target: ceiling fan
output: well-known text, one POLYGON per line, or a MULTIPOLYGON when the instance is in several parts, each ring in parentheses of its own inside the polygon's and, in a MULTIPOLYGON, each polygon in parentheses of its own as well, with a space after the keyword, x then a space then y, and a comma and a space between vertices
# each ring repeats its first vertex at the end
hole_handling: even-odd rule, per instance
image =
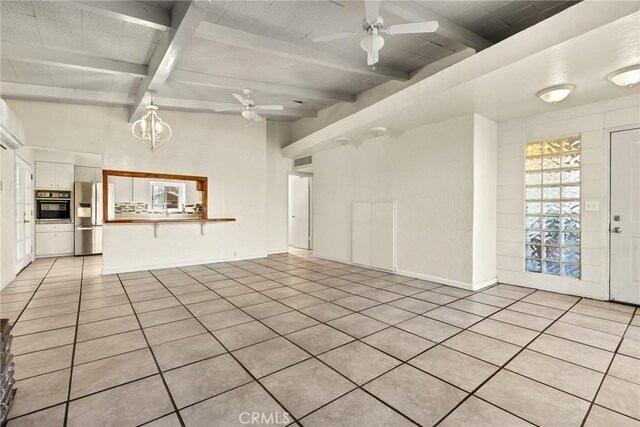
MULTIPOLYGON (((385 40, 379 33, 382 32, 389 35, 423 33, 431 33, 436 31, 438 27, 438 22, 434 21, 418 22, 393 25, 383 29, 384 23, 383 18, 379 16, 380 0, 364 0, 365 8, 365 17, 363 23, 362 32, 367 35, 361 39, 360 44, 361 48, 367 52, 367 65, 373 65, 377 63, 379 59, 378 51, 384 46, 385 40)), ((313 38, 313 42, 322 42, 359 36, 361 32, 347 32, 321 36, 313 38)))
POLYGON ((235 93, 231 94, 243 105, 237 107, 233 107, 218 109, 214 112, 219 112, 236 111, 241 112, 241 116, 247 120, 253 122, 258 122, 262 121, 262 117, 255 110, 270 110, 275 111, 284 109, 283 105, 256 105, 254 101, 250 98, 253 92, 251 89, 244 89, 243 92, 245 96, 235 93))

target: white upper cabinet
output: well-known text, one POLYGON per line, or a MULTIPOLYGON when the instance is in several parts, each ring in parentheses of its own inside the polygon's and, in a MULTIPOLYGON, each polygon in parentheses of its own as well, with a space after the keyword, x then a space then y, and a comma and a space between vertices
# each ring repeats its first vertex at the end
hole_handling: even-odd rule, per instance
POLYGON ((80 182, 102 182, 102 169, 93 167, 81 166, 75 166, 75 181, 80 182))
POLYGON ((36 188, 41 188, 72 189, 74 184, 74 168, 73 164, 45 162, 36 162, 36 182, 35 184, 36 188))
POLYGON ((35 177, 35 188, 56 188, 56 164, 48 162, 36 162, 35 177))
POLYGON ((71 164, 57 163, 55 168, 56 172, 56 188, 65 189, 73 189, 74 185, 74 166, 71 164))

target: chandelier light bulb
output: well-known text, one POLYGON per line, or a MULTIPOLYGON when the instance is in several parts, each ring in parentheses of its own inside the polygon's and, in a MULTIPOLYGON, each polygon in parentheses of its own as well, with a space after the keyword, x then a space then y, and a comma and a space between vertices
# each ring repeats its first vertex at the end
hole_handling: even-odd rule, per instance
POLYGON ((172 137, 172 128, 157 115, 158 107, 152 103, 147 106, 145 115, 139 120, 132 125, 132 134, 138 139, 148 148, 153 151, 157 150, 172 137))

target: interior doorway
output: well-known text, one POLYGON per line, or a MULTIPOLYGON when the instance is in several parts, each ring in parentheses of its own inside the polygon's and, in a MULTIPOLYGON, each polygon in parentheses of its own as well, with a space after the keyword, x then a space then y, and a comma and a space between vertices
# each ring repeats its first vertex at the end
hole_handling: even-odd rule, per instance
POLYGON ((33 249, 34 212, 33 205, 34 196, 33 189, 33 167, 19 157, 16 157, 15 176, 15 218, 16 252, 16 271, 20 271, 32 262, 34 253, 33 249))
POLYGON ((293 248, 311 250, 313 242, 312 235, 312 198, 313 196, 312 175, 308 174, 290 174, 288 182, 288 245, 293 248))
POLYGON ((610 132, 611 159, 610 202, 610 300, 635 304, 640 304, 640 127, 610 132))

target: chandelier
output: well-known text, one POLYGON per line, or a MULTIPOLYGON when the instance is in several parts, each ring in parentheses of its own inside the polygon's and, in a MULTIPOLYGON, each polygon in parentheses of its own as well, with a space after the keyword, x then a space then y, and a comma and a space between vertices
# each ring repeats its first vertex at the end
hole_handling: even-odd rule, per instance
POLYGON ((172 134, 171 127, 167 124, 157 115, 158 107, 153 104, 153 98, 152 96, 150 104, 145 107, 146 111, 145 115, 139 120, 132 124, 132 134, 138 139, 148 148, 153 151, 155 151, 171 138, 172 134))

